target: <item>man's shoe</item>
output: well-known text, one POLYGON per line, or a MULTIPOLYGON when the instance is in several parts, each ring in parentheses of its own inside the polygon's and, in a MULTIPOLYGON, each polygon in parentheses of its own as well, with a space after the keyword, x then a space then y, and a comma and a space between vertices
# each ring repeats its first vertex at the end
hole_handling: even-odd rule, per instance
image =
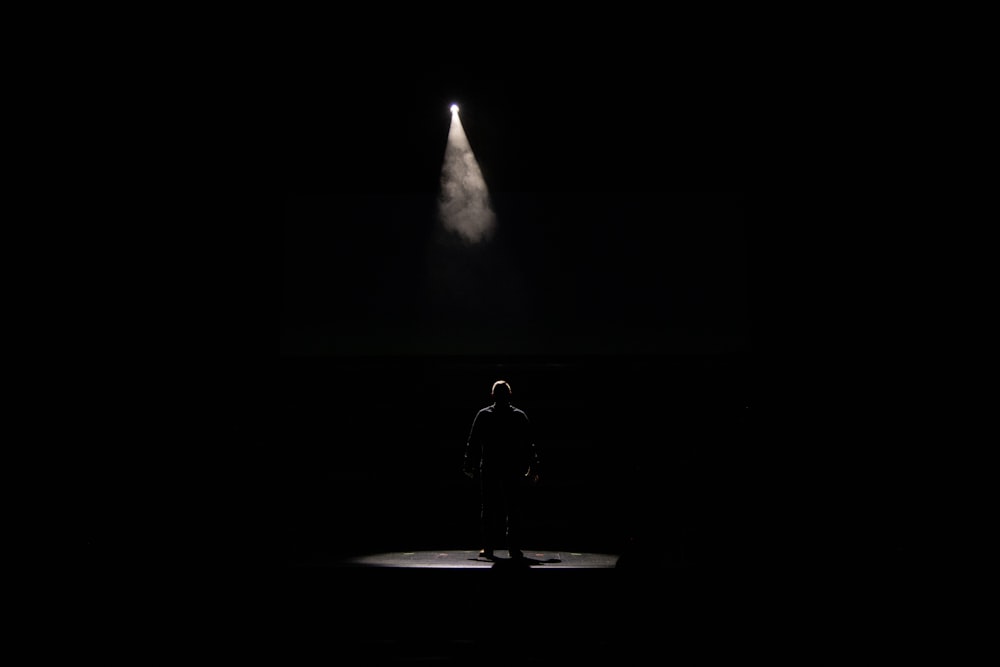
POLYGON ((520 559, 524 557, 523 551, 515 549, 516 550, 510 550, 509 553, 510 558, 515 559, 520 559))
POLYGON ((484 558, 490 560, 494 560, 494 554, 493 550, 484 549, 479 551, 478 558, 484 558))

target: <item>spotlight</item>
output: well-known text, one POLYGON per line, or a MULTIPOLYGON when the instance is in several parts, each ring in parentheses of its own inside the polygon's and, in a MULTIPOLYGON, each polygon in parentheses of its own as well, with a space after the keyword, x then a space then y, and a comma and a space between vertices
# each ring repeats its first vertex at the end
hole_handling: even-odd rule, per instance
POLYGON ((457 113, 459 110, 459 108, 457 104, 452 104, 450 107, 450 111, 453 113, 457 113))

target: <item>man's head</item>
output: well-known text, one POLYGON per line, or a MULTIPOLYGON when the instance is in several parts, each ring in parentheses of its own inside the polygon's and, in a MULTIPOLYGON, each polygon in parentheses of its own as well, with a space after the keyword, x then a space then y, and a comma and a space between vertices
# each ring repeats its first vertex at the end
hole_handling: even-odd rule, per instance
POLYGON ((511 395, 511 389, 509 384, 504 380, 498 380, 492 385, 491 396, 495 403, 503 405, 509 404, 511 395))

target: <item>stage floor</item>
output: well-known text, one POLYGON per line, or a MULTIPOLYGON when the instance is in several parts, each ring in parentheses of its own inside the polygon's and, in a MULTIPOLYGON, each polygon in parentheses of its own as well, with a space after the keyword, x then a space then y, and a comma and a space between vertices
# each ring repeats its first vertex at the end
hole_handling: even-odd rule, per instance
POLYGON ((521 567, 544 570, 572 568, 577 569, 598 569, 615 568, 619 555, 613 554, 564 551, 525 550, 523 559, 511 559, 506 550, 497 550, 492 561, 478 556, 478 550, 446 550, 401 551, 377 553, 300 563, 301 566, 412 568, 443 568, 447 569, 521 567))

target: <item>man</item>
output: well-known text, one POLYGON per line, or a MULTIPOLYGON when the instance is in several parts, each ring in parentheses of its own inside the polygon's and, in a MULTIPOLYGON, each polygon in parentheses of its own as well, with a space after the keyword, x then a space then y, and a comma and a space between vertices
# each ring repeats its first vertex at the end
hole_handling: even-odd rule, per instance
POLYGON ((477 468, 480 476, 481 502, 480 524, 482 543, 481 557, 493 560, 495 547, 501 542, 501 530, 506 529, 506 545, 511 558, 522 558, 521 535, 524 495, 527 485, 540 482, 538 451, 532 436, 529 420, 524 411, 511 405, 511 387, 505 380, 496 380, 491 389, 492 404, 479 410, 475 416, 465 448, 463 472, 472 479, 477 468))

